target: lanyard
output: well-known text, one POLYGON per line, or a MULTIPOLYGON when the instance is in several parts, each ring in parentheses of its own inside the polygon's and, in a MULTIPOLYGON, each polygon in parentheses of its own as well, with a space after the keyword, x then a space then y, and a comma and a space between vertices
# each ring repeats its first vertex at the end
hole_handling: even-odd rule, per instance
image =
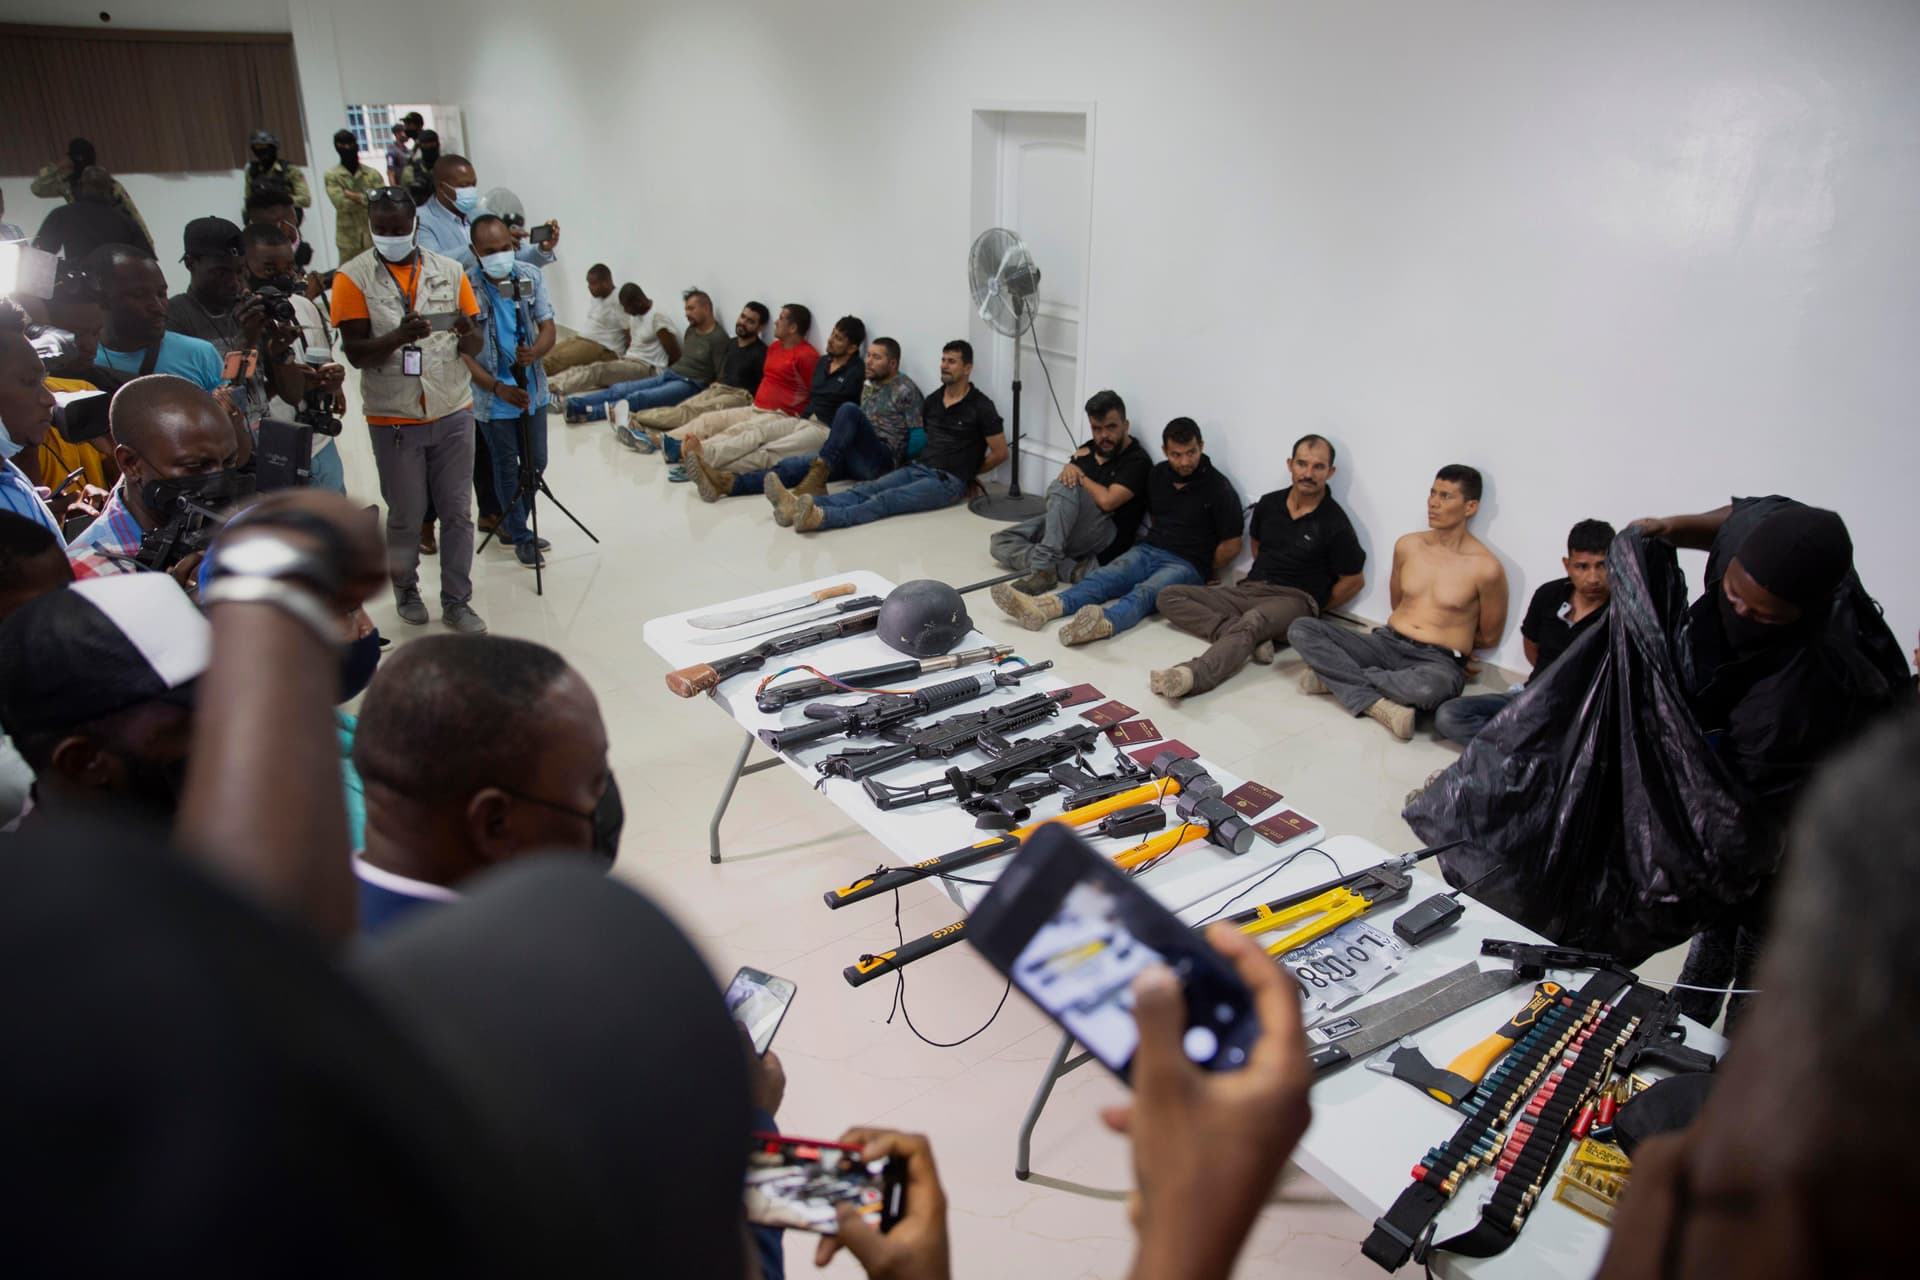
POLYGON ((412 259, 415 268, 410 287, 403 292, 393 264, 382 261, 383 268, 397 296, 402 300, 407 312, 412 313, 415 309, 415 301, 424 269, 424 257, 416 244, 412 259))

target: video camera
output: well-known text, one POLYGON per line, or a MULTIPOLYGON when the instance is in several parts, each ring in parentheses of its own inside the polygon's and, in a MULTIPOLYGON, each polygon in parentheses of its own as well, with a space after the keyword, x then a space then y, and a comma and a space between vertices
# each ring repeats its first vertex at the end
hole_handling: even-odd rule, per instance
POLYGON ((242 472, 235 472, 197 493, 177 495, 161 522, 144 536, 134 559, 145 570, 165 572, 195 553, 204 551, 229 518, 256 493, 255 476, 242 472))

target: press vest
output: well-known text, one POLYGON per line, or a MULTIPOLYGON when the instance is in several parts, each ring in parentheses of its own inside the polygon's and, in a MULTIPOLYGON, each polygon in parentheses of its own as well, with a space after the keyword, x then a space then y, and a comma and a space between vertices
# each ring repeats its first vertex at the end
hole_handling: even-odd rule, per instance
MULTIPOLYGON (((369 417, 439 420, 472 404, 470 374, 458 351, 458 337, 452 331, 436 331, 416 342, 422 353, 422 376, 415 378, 402 373, 402 352, 397 348, 382 365, 360 369, 361 412, 369 417)), ((407 310, 405 292, 376 251, 359 255, 340 268, 365 296, 372 336, 397 330, 407 310)), ((418 283, 413 309, 423 317, 457 312, 463 268, 457 261, 421 248, 418 283)))

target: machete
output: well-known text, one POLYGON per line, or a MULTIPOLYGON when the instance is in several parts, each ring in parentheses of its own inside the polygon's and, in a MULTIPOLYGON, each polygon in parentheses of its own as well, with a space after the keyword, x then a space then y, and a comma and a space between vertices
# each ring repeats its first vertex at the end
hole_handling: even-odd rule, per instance
POLYGON ((880 597, 867 596, 840 601, 830 607, 785 618, 758 630, 693 638, 689 643, 700 646, 735 645, 742 641, 753 639, 792 627, 825 620, 838 615, 879 606, 882 602, 880 597))
POLYGON ((842 583, 785 601, 732 612, 708 614, 688 619, 688 625, 702 630, 717 630, 737 626, 800 609, 837 597, 851 595, 856 588, 850 583, 842 583))
POLYGON ((1483 971, 1472 961, 1448 974, 1396 996, 1325 1021, 1307 1030, 1310 1047, 1309 1060, 1316 1075, 1362 1057, 1526 981, 1514 967, 1483 971))

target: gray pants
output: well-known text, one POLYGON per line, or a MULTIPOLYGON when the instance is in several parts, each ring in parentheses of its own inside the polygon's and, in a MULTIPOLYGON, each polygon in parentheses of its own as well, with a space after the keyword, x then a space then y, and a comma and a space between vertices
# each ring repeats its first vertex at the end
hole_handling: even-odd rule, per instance
POLYGON ((1288 641, 1351 715, 1360 716, 1379 698, 1428 711, 1460 693, 1466 680, 1463 663, 1449 650, 1407 638, 1384 626, 1362 635, 1325 619, 1309 618, 1294 622, 1288 630, 1288 641))
POLYGON ((1436 730, 1444 737, 1463 746, 1472 741, 1517 695, 1508 691, 1490 694, 1456 697, 1438 707, 1436 711, 1436 730))
POLYGON ((475 532, 472 510, 476 420, 468 407, 436 421, 398 426, 368 426, 383 499, 388 509, 386 529, 391 578, 396 590, 417 589, 420 529, 430 498, 442 526, 439 535, 441 607, 470 601, 475 532))
POLYGON ((1258 644, 1269 640, 1284 645, 1290 626, 1299 619, 1318 616, 1317 602, 1306 592, 1296 588, 1244 580, 1232 586, 1174 586, 1163 589, 1157 600, 1158 611, 1177 629, 1210 642, 1210 648, 1185 664, 1193 674, 1192 694, 1208 692, 1244 668, 1258 644))
POLYGON ((1072 580, 1072 571, 1079 561, 1105 550, 1118 533, 1110 514, 1102 510, 1083 487, 1067 487, 1055 479, 1046 491, 1047 508, 1044 514, 1000 529, 990 537, 990 555, 1008 569, 1028 571, 1051 569, 1061 580, 1072 580))

